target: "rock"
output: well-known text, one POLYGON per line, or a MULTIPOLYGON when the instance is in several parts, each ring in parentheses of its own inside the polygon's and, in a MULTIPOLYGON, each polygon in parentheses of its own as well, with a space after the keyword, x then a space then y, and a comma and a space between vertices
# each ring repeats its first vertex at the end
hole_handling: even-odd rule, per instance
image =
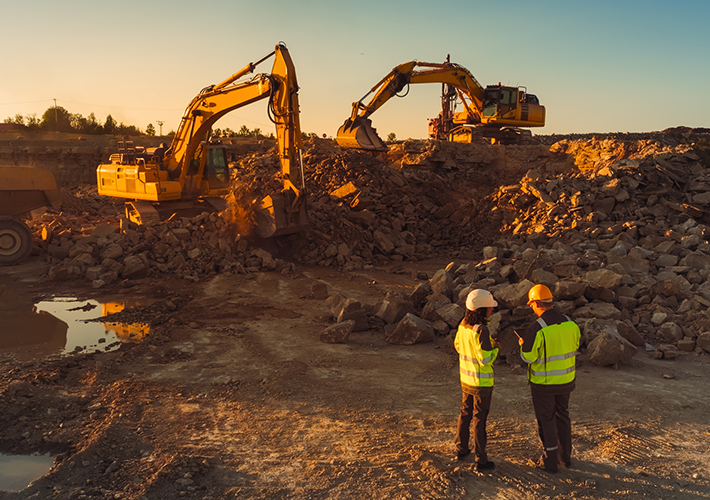
POLYGON ((558 277, 553 273, 543 270, 545 269, 537 268, 532 271, 530 278, 534 283, 539 284, 543 284, 547 286, 551 289, 555 289, 560 281, 558 277))
POLYGON ((593 302, 577 309, 574 312, 575 317, 584 318, 613 319, 621 319, 621 311, 611 304, 600 302, 593 302))
POLYGON ((623 363, 628 364, 637 351, 635 347, 630 343, 617 334, 616 335, 606 330, 599 333, 597 337, 588 344, 587 351, 590 361, 599 366, 610 366, 619 363, 623 363))
POLYGON ((385 235, 382 231, 376 230, 373 233, 373 240, 375 245, 383 254, 387 255, 393 252, 395 246, 391 239, 385 235))
POLYGON ((330 310, 334 318, 336 318, 339 316, 346 298, 343 294, 337 292, 326 299, 325 304, 330 310))
POLYGON ((683 332, 680 326, 674 322, 664 322, 658 330, 658 333, 663 340, 668 343, 674 343, 682 339, 684 336, 683 332))
POLYGON ((351 298, 347 298, 340 304, 340 312, 337 317, 337 322, 340 323, 350 320, 355 321, 351 331, 364 331, 369 329, 369 325, 366 313, 360 302, 358 300, 351 298))
POLYGON ((451 302, 447 296, 434 292, 427 297, 426 302, 422 310, 421 315, 422 318, 428 321, 435 321, 441 319, 437 312, 438 309, 451 302))
POLYGON ((347 343, 349 337, 355 326, 355 320, 346 320, 344 321, 330 326, 320 333, 320 341, 326 343, 347 343))
POLYGON ((696 342, 697 347, 701 349, 706 352, 710 352, 710 332, 704 332, 697 337, 696 342))
POLYGON ((693 338, 689 337, 685 337, 678 341, 676 345, 677 345, 679 351, 686 352, 692 352, 696 346, 696 342, 693 338))
POLYGON ((612 290, 616 289, 622 284, 623 276, 607 269, 600 269, 593 271, 587 272, 584 279, 591 285, 596 288, 606 288, 612 290))
POLYGON ((101 254, 101 259, 109 259, 116 260, 124 254, 122 246, 116 243, 112 243, 105 247, 101 254))
POLYGON ((48 278, 53 281, 65 281, 69 279, 69 271, 67 267, 61 265, 57 265, 50 268, 48 274, 48 278))
POLYGON ((411 294, 410 297, 415 308, 420 308, 427 296, 432 292, 430 284, 427 280, 426 282, 419 283, 411 294))
POLYGON ((386 298, 378 303, 374 309, 374 314, 388 324, 398 323, 406 314, 416 312, 411 301, 405 300, 395 294, 388 294, 386 298))
POLYGON ((400 345, 410 345, 418 343, 428 342, 434 340, 434 330, 432 326, 429 322, 424 320, 413 314, 408 313, 397 325, 393 332, 386 339, 389 343, 400 345))
POLYGON ((147 277, 149 273, 149 268, 145 265, 144 261, 140 257, 135 255, 131 255, 124 259, 124 263, 125 267, 122 273, 122 276, 127 279, 139 279, 147 277))
POLYGON ((119 230, 119 226, 114 224, 104 223, 98 223, 92 232, 92 236, 98 238, 107 237, 118 232, 119 230))
POLYGON ((580 297, 584 296, 587 285, 583 282, 563 281, 559 281, 554 285, 553 297, 557 300, 575 300, 580 297))
POLYGON ((506 286, 501 289, 494 292, 493 294, 496 300, 503 306, 510 309, 527 305, 529 290, 535 285, 530 281, 525 279, 517 283, 506 286))
POLYGON ((312 283, 310 288, 311 296, 317 300, 324 300, 328 298, 328 288, 327 283, 321 280, 317 280, 312 283))
POLYGON ((456 328, 463 318, 465 314, 466 309, 455 303, 450 303, 452 304, 447 304, 437 309, 437 313, 440 318, 444 321, 452 328, 456 328))
POLYGON ((631 321, 625 320, 627 321, 617 321, 616 326, 618 331, 620 335, 634 345, 641 347, 645 345, 645 341, 641 335, 636 329, 631 321))
POLYGON ((436 272, 430 281, 430 286, 433 293, 437 293, 445 296, 451 299, 452 293, 452 284, 454 279, 452 273, 443 269, 436 272))
POLYGON ((85 277, 90 281, 93 281, 98 279, 99 277, 104 271, 102 266, 94 266, 87 268, 85 277))

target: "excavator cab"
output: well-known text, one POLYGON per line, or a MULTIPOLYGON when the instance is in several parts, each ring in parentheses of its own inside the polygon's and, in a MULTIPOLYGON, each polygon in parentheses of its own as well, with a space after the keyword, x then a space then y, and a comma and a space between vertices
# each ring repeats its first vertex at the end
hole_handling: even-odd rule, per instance
POLYGON ((497 117, 502 117, 511 111, 515 110, 518 106, 518 87, 505 87, 500 85, 487 86, 484 93, 484 97, 482 109, 482 114, 483 118, 495 119, 497 117))
POLYGON ((203 174, 203 180, 207 182, 206 190, 221 189, 229 188, 230 173, 227 159, 226 148, 218 144, 210 144, 207 153, 203 174))

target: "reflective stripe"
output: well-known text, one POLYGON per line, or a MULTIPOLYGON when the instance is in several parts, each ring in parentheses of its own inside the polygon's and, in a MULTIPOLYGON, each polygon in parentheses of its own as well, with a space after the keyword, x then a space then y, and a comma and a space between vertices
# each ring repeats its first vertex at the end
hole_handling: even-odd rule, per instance
POLYGON ((531 364, 535 361, 529 361, 524 355, 522 351, 521 352, 521 357, 523 361, 527 364, 531 364))
POLYGON ((537 322, 540 326, 541 329, 544 328, 548 326, 546 322, 541 318, 543 317, 539 317, 537 321, 537 322))
POLYGON ((556 447, 546 448, 546 451, 554 451, 558 449, 558 446, 554 446, 556 447))
POLYGON ((561 370, 545 371, 540 372, 531 370, 532 375, 542 377, 546 377, 564 375, 575 372, 575 366, 569 368, 561 370))
POLYGON ((493 378, 495 374, 491 373, 480 373, 478 372, 461 369, 459 373, 469 376, 473 378, 493 378))
POLYGON ((491 355, 487 357, 480 361, 474 358, 468 356, 462 355, 459 356, 461 360, 470 362, 481 365, 484 365, 491 362, 493 356, 491 355))
POLYGON ((547 358, 540 360, 540 362, 544 363, 563 360, 579 355, 579 351, 574 351, 574 352, 563 354, 551 356, 547 358))

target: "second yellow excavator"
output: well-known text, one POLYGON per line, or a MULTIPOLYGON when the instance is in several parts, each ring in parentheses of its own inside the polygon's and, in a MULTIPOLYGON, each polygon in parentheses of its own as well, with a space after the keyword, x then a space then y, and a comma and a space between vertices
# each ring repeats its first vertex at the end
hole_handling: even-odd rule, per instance
POLYGON ((135 222, 143 223, 168 217, 175 213, 226 208, 226 202, 220 197, 229 191, 230 173, 224 146, 209 140, 212 125, 228 112, 266 98, 270 117, 275 124, 284 190, 265 197, 254 210, 257 234, 264 238, 297 232, 307 226, 306 194, 302 161, 302 138, 299 115, 298 88, 294 65, 285 45, 278 44, 274 51, 254 63, 249 64, 222 82, 203 89, 188 105, 171 145, 166 149, 144 150, 135 146, 132 141, 120 141, 118 153, 110 155, 110 162, 97 167, 98 194, 129 199, 126 203, 126 215, 135 222), (245 81, 237 81, 254 71, 255 67, 272 56, 274 61, 271 73, 257 74, 245 81))
POLYGON ((477 136, 488 138, 493 142, 515 142, 526 133, 515 127, 542 127, 545 123, 545 109, 539 102, 536 96, 528 93, 524 87, 512 87, 499 84, 482 87, 469 71, 460 65, 448 62, 443 63, 429 63, 412 61, 398 65, 372 88, 363 98, 353 104, 352 114, 339 129, 336 140, 341 147, 378 151, 386 151, 387 147, 373 128, 369 116, 410 84, 429 83, 441 83, 443 87, 442 106, 443 110, 438 117, 430 121, 429 128, 430 137, 442 140, 462 142, 470 142, 477 136), (458 96, 465 110, 453 113, 453 103, 458 96), (363 102, 369 95, 375 93, 368 103, 363 102))

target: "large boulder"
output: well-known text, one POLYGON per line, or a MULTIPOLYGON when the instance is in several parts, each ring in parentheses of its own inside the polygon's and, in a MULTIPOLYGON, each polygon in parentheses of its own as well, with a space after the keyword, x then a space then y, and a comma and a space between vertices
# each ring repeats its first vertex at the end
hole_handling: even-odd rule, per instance
POLYGON ((590 361, 599 366, 611 366, 619 363, 628 364, 636 353, 637 349, 629 342, 611 329, 608 329, 601 332, 588 344, 587 351, 590 361))
POLYGON ((504 307, 512 310, 517 307, 526 306, 528 299, 528 291, 536 284, 526 279, 525 279, 517 283, 509 285, 497 290, 494 294, 495 299, 504 307))
POLYGON ((393 344, 404 345, 410 345, 418 343, 428 342, 434 340, 434 329, 428 321, 424 320, 413 314, 409 313, 399 322, 391 334, 387 337, 387 341, 393 344))
POLYGON ((347 320, 330 326, 320 333, 320 341, 326 343, 346 343, 355 325, 355 320, 347 320))

